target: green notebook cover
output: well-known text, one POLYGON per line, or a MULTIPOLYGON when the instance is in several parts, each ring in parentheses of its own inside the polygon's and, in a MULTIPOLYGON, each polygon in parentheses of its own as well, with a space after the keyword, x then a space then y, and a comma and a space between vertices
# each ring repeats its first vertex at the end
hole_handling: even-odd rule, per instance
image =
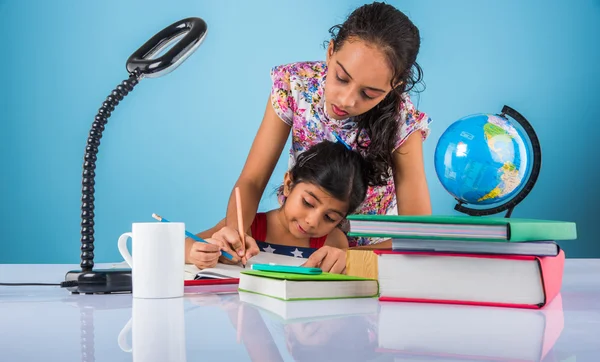
POLYGON ((371 298, 379 296, 379 284, 377 279, 372 279, 341 274, 336 274, 324 272, 321 274, 315 275, 311 275, 292 273, 288 273, 270 272, 254 270, 250 270, 246 271, 242 271, 241 274, 253 275, 255 276, 275 279, 297 281, 374 281, 377 285, 377 291, 374 295, 368 296, 344 297, 318 298, 303 298, 283 299, 269 295, 259 293, 252 291, 239 288, 240 291, 263 295, 277 299, 286 301, 301 300, 341 299, 356 298, 371 298))
MULTIPOLYGON (((399 216, 397 215, 364 215, 354 214, 347 217, 348 220, 408 223, 431 224, 449 224, 472 225, 503 226, 507 227, 508 240, 492 240, 484 238, 474 239, 469 240, 486 241, 503 241, 520 242, 550 240, 552 241, 565 240, 572 240, 577 238, 576 224, 573 222, 549 220, 527 219, 496 217, 485 217, 454 215, 399 216)), ((436 239, 436 237, 426 236, 414 236, 408 235, 400 236, 374 232, 364 233, 356 233, 349 231, 348 236, 383 237, 404 238, 427 239, 436 239)), ((458 239, 463 240, 460 238, 443 238, 446 239, 458 239)))
POLYGON ((369 280, 373 281, 374 279, 363 278, 363 277, 350 276, 343 274, 337 274, 324 272, 320 274, 312 275, 293 273, 267 272, 265 271, 251 270, 243 271, 242 270, 241 274, 246 274, 269 278, 284 280, 303 281, 359 281, 363 280, 365 281, 369 280))

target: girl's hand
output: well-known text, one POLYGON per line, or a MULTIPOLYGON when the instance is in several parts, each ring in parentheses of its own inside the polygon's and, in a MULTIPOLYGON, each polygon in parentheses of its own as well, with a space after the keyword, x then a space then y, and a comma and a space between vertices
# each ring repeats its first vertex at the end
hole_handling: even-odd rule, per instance
MULTIPOLYGON (((237 263, 241 258, 244 263, 249 259, 259 253, 259 250, 255 240, 250 235, 245 235, 245 245, 242 245, 238 231, 230 227, 226 226, 213 234, 212 238, 222 243, 223 249, 234 256, 233 262, 237 263)), ((226 262, 231 263, 231 261, 222 257, 221 260, 226 260, 226 262)))
MULTIPOLYGON (((209 243, 195 242, 193 243, 188 256, 188 260, 197 267, 201 269, 211 268, 216 266, 218 262, 221 255, 221 250, 224 249, 224 245, 221 241, 214 239, 209 238, 205 240, 209 243)), ((239 258, 236 259, 239 261, 239 258)))
POLYGON ((341 274, 345 273, 346 263, 346 250, 341 249, 325 245, 313 253, 303 265, 306 267, 314 267, 321 268, 325 272, 341 274))

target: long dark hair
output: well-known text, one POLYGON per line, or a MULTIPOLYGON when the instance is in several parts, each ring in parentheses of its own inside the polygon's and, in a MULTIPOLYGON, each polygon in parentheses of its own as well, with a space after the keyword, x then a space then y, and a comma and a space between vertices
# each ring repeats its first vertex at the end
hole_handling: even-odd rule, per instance
POLYGON ((349 202, 348 214, 354 212, 365 199, 368 185, 372 181, 373 173, 371 167, 359 152, 348 149, 341 143, 324 140, 314 145, 299 155, 294 165, 289 171, 293 185, 303 182, 311 183, 318 186, 337 199, 349 202))
POLYGON ((403 99, 402 93, 413 91, 416 84, 421 82, 423 73, 421 68, 416 61, 420 46, 420 37, 418 28, 411 22, 407 16, 393 6, 379 2, 374 2, 360 7, 353 11, 344 23, 333 26, 330 30, 334 51, 338 51, 349 38, 358 38, 368 43, 376 45, 386 55, 393 70, 393 74, 391 82, 392 91, 376 106, 367 112, 356 117, 359 130, 364 129, 370 138, 370 143, 367 147, 359 145, 362 149, 366 150, 366 161, 372 164, 376 176, 374 185, 382 185, 390 175, 390 169, 394 169, 392 156, 398 131, 397 121, 403 99))

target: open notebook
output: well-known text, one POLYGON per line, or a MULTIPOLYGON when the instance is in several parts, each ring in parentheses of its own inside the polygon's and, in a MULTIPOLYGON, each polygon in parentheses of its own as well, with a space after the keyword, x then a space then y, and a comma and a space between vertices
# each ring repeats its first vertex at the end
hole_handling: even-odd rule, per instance
POLYGON ((245 269, 240 265, 232 265, 220 263, 214 267, 201 270, 194 265, 190 264, 185 264, 185 280, 204 279, 204 278, 219 279, 240 278, 240 271, 250 270, 252 264, 267 264, 272 263, 280 265, 293 266, 299 266, 306 262, 307 258, 301 258, 265 252, 260 252, 259 254, 249 259, 245 269))

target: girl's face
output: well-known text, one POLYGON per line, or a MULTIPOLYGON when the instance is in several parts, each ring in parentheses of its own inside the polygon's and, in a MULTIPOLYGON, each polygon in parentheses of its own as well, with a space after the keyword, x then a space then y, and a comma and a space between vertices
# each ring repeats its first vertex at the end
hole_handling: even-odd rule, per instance
POLYGON ((391 90, 391 82, 393 71, 384 53, 376 47, 356 38, 348 38, 337 51, 333 51, 333 42, 330 42, 327 54, 327 62, 328 70, 325 90, 326 110, 329 117, 339 120, 363 114, 377 105, 391 90))
POLYGON ((318 186, 311 183, 304 182, 300 182, 292 186, 292 182, 288 172, 286 173, 284 181, 284 194, 286 198, 285 202, 282 208, 283 214, 282 222, 287 224, 284 225, 294 237, 301 239, 320 237, 327 235, 341 222, 347 213, 349 205, 347 201, 342 201, 335 198, 318 186))

